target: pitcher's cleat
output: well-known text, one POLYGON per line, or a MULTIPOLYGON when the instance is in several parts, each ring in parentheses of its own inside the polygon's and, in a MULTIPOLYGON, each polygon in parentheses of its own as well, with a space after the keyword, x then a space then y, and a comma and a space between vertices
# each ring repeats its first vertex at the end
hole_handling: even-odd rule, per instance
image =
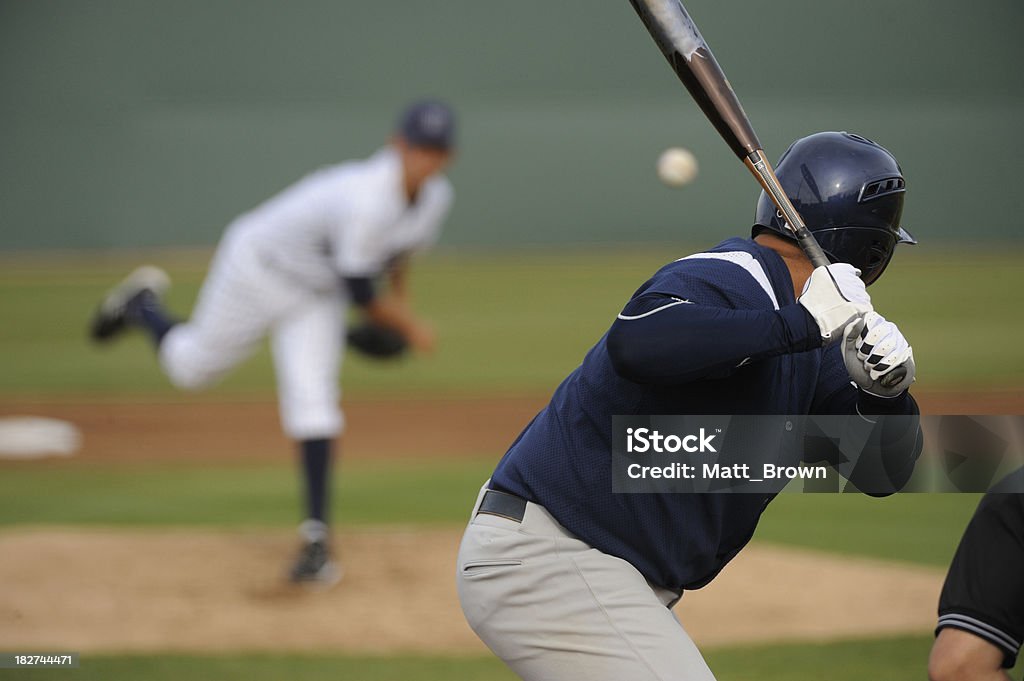
POLYGON ((300 550, 299 556, 291 570, 289 578, 292 583, 329 587, 338 583, 341 578, 341 570, 339 566, 332 558, 326 542, 317 541, 305 544, 300 550))
POLYGON ((158 267, 147 265, 138 268, 105 295, 93 317, 90 327, 90 337, 97 342, 106 342, 114 338, 128 327, 132 308, 143 302, 146 297, 151 296, 159 299, 169 287, 170 279, 166 272, 158 267))
POLYGON ((326 588, 334 585, 341 579, 342 573, 341 567, 332 557, 329 545, 329 528, 325 523, 314 519, 308 519, 300 525, 299 531, 305 540, 297 559, 290 572, 289 578, 292 583, 313 585, 326 588))

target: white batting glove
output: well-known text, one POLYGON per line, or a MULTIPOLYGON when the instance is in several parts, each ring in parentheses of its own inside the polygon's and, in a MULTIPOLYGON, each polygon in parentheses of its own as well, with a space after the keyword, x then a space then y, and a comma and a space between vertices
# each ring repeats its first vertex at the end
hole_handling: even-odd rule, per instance
POLYGON ((839 334, 855 319, 859 318, 872 311, 869 295, 863 282, 859 277, 860 271, 847 263, 838 263, 814 269, 806 284, 797 302, 805 307, 818 324, 823 342, 826 345, 839 339, 839 334))
POLYGON ((895 397, 907 389, 915 379, 915 365, 912 348, 894 323, 887 320, 873 310, 860 319, 855 320, 845 327, 843 352, 844 362, 851 379, 864 391, 879 397, 895 397))

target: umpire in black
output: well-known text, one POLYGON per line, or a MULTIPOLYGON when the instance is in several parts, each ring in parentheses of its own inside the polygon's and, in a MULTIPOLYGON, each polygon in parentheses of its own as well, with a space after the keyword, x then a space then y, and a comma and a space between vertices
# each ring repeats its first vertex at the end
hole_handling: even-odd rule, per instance
POLYGON ((940 599, 937 637, 931 652, 928 669, 930 681, 1008 681, 1010 677, 1005 670, 1014 667, 1024 638, 1024 494, 999 492, 1000 489, 1021 489, 1024 484, 1024 468, 1012 474, 983 497, 965 532, 953 559, 940 599))

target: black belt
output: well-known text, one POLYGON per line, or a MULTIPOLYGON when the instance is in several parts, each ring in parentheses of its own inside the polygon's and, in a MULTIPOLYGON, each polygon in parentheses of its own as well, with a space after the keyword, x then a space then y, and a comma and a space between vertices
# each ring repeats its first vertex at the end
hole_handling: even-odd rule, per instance
POLYGON ((477 510, 477 514, 489 514, 520 522, 524 519, 527 501, 515 495, 495 490, 488 489, 484 493, 483 497, 477 510))

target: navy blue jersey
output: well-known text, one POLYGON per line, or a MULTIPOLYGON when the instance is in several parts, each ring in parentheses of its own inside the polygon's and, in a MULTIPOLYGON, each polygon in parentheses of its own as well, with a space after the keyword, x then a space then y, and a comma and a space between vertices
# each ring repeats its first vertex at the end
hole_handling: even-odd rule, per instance
MULTIPOLYGON (((611 328, 556 390, 550 402, 516 439, 493 473, 491 485, 542 505, 569 531, 601 551, 628 560, 651 582, 670 589, 695 589, 707 584, 749 540, 771 496, 754 494, 613 494, 611 474, 612 415, 642 414, 848 414, 871 398, 851 384, 837 343, 823 349, 817 324, 795 299, 789 270, 776 252, 747 239, 731 238, 708 251, 667 264, 637 290, 611 328)), ((907 395, 869 408, 877 413, 917 411, 907 395)))

